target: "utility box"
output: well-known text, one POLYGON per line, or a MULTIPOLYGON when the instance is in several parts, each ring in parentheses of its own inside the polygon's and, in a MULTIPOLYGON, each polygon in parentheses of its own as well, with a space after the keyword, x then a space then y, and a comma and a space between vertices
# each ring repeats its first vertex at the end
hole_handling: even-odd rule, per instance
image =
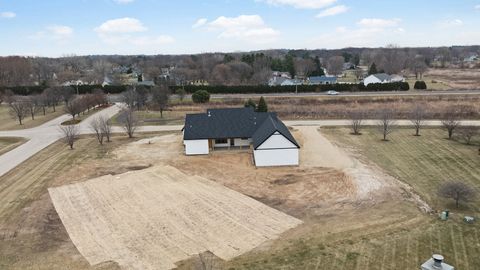
POLYGON ((454 270, 454 267, 443 262, 444 261, 444 257, 441 255, 436 254, 434 255, 433 255, 431 259, 430 259, 421 266, 421 270, 454 270))

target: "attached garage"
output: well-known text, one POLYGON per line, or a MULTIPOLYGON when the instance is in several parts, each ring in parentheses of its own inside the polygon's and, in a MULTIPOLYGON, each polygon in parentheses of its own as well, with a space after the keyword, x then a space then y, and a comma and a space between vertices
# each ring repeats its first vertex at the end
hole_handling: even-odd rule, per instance
POLYGON ((207 140, 184 140, 185 151, 186 155, 204 155, 209 154, 209 141, 207 140))

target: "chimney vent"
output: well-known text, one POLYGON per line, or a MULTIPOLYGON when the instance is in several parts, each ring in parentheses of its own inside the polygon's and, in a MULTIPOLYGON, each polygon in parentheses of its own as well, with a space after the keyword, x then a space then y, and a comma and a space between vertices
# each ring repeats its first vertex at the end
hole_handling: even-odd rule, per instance
POLYGON ((211 113, 212 112, 208 111, 208 117, 211 117, 211 113))
POLYGON ((436 269, 442 269, 442 265, 444 258, 443 256, 438 254, 434 254, 432 257, 432 258, 434 262, 433 268, 434 267, 436 269))

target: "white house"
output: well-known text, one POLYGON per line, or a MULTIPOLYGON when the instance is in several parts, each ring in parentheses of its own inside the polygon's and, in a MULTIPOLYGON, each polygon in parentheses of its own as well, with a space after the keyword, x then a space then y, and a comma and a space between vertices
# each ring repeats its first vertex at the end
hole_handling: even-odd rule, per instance
POLYGON ((363 80, 364 85, 367 86, 368 84, 375 83, 384 83, 401 82, 405 81, 404 77, 397 75, 389 75, 385 73, 380 73, 378 74, 373 74, 367 77, 363 80))
POLYGON ((256 112, 251 108, 235 108, 231 109, 208 109, 207 113, 199 114, 187 114, 184 129, 184 143, 186 155, 207 155, 212 151, 224 149, 249 149, 253 151, 253 159, 257 167, 274 166, 294 166, 299 164, 299 146, 287 127, 278 118, 275 113, 264 113, 256 112))

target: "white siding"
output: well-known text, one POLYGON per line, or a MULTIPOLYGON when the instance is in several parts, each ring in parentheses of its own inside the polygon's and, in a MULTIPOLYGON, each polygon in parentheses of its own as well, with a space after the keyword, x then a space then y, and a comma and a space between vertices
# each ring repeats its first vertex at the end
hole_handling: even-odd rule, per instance
POLYGON ((255 164, 257 167, 278 166, 295 166, 299 165, 299 148, 294 148, 292 149, 288 149, 266 150, 254 150, 254 154, 255 164))
POLYGON ((375 83, 381 83, 381 81, 376 77, 372 75, 368 76, 368 77, 364 79, 364 85, 367 86, 368 84, 375 83))
POLYGON ((209 154, 209 145, 208 140, 184 140, 185 150, 186 155, 205 155, 209 154))
POLYGON ((271 136, 254 151, 255 164, 257 167, 276 166, 295 166, 299 164, 299 151, 298 147, 282 135, 277 132, 271 136))
POLYGON ((257 150, 262 149, 270 149, 289 148, 297 148, 297 146, 295 145, 290 141, 282 135, 277 132, 271 136, 257 148, 257 150))

